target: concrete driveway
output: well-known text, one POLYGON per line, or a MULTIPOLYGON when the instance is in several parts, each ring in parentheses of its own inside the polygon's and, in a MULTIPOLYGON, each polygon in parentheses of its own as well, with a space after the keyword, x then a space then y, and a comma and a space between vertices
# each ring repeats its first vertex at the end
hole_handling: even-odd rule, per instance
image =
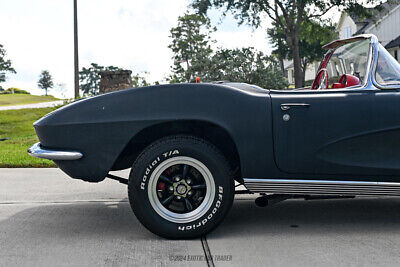
MULTIPOLYGON (((220 266, 254 266, 258 265, 279 266, 336 266, 340 265, 353 266, 395 266, 400 264, 398 249, 400 242, 400 198, 363 198, 352 200, 317 200, 311 201, 289 200, 267 208, 257 208, 251 196, 241 196, 235 203, 229 215, 219 228, 202 240, 176 241, 165 240, 150 233, 137 221, 131 210, 126 198, 126 186, 110 180, 97 184, 91 184, 69 178, 57 169, 0 169, 0 266, 24 266, 47 265, 68 266, 119 265, 140 265, 165 266, 173 264, 203 266, 211 265, 220 266), (205 257, 209 252, 214 260, 206 262, 205 257)), ((120 175, 127 176, 127 172, 121 172, 120 175)))
POLYGON ((0 107, 0 111, 5 110, 14 110, 25 109, 40 108, 53 107, 57 106, 62 105, 64 104, 64 100, 57 100, 59 101, 54 101, 38 103, 28 104, 20 105, 6 106, 0 107))

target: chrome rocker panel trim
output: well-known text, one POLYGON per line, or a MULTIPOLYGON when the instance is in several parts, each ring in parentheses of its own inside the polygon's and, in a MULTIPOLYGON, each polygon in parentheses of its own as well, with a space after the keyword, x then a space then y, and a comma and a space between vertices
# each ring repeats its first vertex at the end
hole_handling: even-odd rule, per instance
POLYGON ((56 160, 75 160, 79 159, 83 157, 83 154, 79 152, 73 151, 65 151, 46 149, 42 148, 40 143, 35 143, 35 144, 31 146, 28 150, 28 154, 34 157, 43 159, 56 160))
POLYGON ((377 195, 400 196, 400 183, 388 182, 370 182, 348 181, 335 181, 313 180, 294 180, 272 179, 254 179, 244 178, 245 187, 250 191, 256 193, 268 193, 314 195, 369 195, 373 196, 377 195))

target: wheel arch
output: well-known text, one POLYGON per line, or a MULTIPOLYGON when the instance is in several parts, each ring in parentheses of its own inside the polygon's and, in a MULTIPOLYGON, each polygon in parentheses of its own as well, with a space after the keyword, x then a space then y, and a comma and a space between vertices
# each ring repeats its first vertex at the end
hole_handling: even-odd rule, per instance
POLYGON ((234 179, 242 183, 242 179, 240 163, 240 158, 238 150, 233 138, 225 128, 212 122, 197 120, 178 120, 176 121, 170 121, 152 125, 143 129, 132 137, 118 156, 113 165, 112 170, 121 170, 131 167, 134 162, 139 155, 148 145, 161 138, 168 136, 181 134, 192 135, 210 142, 214 145, 221 151, 228 161, 234 174, 234 179))

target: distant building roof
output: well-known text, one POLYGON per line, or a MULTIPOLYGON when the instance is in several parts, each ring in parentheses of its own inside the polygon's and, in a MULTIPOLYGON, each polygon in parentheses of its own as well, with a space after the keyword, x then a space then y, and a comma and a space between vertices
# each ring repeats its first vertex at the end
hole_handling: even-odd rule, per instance
POLYGON ((349 15, 356 24, 357 24, 358 28, 357 32, 354 35, 362 34, 366 28, 374 23, 378 22, 380 20, 386 15, 395 7, 399 5, 400 5, 399 1, 394 1, 390 0, 373 8, 367 8, 367 12, 370 16, 367 18, 353 12, 350 12, 349 15))
POLYGON ((399 47, 400 45, 400 36, 398 36, 398 37, 389 42, 385 47, 387 49, 395 47, 399 47))
POLYGON ((283 68, 286 70, 294 67, 294 63, 292 62, 283 68))

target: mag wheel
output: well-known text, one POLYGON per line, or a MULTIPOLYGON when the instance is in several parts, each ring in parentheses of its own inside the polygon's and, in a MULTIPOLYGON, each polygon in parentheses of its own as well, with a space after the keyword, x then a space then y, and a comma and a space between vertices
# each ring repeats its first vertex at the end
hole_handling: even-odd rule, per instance
POLYGON ((172 136, 155 142, 142 152, 132 167, 128 186, 130 203, 135 214, 142 224, 149 230, 158 235, 169 238, 192 238, 206 234, 217 226, 225 216, 232 205, 234 193, 234 184, 227 161, 215 146, 199 138, 188 136, 172 136))
POLYGON ((212 174, 206 166, 196 159, 189 157, 174 157, 160 164, 154 171, 149 179, 148 196, 151 204, 153 208, 160 216, 169 221, 179 223, 184 223, 193 221, 201 217, 208 211, 212 204, 215 194, 215 183, 212 174))

